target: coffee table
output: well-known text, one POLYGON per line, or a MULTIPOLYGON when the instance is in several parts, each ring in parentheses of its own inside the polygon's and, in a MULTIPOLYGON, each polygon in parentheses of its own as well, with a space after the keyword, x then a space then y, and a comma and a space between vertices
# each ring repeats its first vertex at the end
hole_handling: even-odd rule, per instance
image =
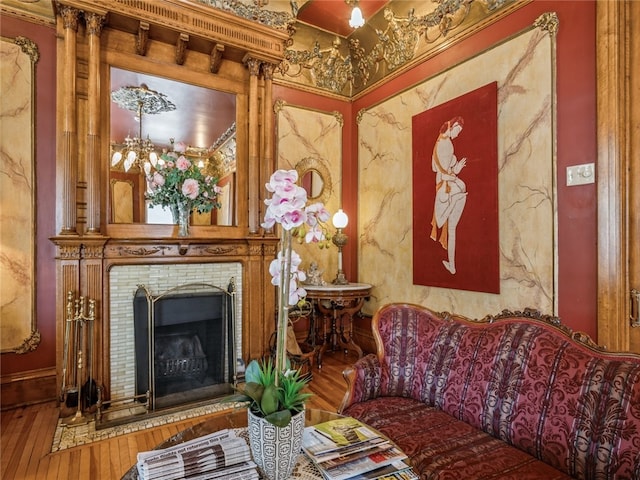
MULTIPOLYGON (((161 449, 176 445, 224 429, 237 429, 239 435, 249 441, 246 434, 247 424, 247 410, 242 408, 217 415, 180 432, 158 445, 155 449, 161 449)), ((303 480, 319 480, 323 478, 321 474, 305 454, 301 453, 291 478, 303 480)), ((338 414, 317 409, 306 409, 306 426, 313 425, 342 417, 338 414)), ((125 474, 121 480, 138 480, 138 474, 135 464, 125 474)))

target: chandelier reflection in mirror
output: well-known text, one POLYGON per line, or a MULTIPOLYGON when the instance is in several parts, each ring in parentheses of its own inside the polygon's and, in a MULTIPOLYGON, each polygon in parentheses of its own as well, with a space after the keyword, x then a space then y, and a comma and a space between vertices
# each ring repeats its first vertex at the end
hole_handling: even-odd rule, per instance
POLYGON ((112 101, 122 108, 134 112, 139 124, 138 136, 132 137, 128 134, 121 145, 111 144, 114 151, 111 161, 112 168, 124 160, 123 169, 128 172, 134 164, 150 161, 154 166, 158 160, 158 155, 154 150, 155 146, 148 137, 144 139, 142 135, 143 119, 144 115, 164 113, 175 110, 176 106, 162 93, 149 89, 144 83, 139 86, 124 86, 112 92, 111 97, 112 101))

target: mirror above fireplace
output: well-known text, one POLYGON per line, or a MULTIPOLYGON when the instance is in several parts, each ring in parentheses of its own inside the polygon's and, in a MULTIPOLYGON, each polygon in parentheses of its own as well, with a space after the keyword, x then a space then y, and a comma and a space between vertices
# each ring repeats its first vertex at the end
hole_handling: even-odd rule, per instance
POLYGON ((221 208, 204 215, 194 214, 192 220, 193 224, 202 225, 235 226, 236 156, 236 94, 121 68, 110 67, 110 90, 112 98, 110 105, 109 155, 110 209, 110 223, 174 224, 170 210, 159 207, 151 208, 145 197, 146 183, 143 167, 150 154, 160 157, 162 153, 173 149, 173 142, 187 145, 186 155, 190 160, 204 166, 206 173, 217 178, 222 191, 220 198, 221 208), (138 96, 129 101, 121 100, 122 94, 135 93, 139 91, 147 92, 150 105, 138 109, 135 104, 138 96), (144 153, 138 150, 136 162, 127 162, 127 144, 146 142, 144 153), (168 108, 155 108, 157 103, 168 103, 168 108))

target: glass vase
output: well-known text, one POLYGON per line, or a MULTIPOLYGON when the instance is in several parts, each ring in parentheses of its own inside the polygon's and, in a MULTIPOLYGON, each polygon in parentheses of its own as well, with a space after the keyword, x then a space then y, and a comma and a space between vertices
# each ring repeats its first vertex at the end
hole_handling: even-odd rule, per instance
POLYGON ((177 213, 178 237, 189 237, 189 220, 190 210, 189 206, 185 203, 178 203, 176 207, 177 213))

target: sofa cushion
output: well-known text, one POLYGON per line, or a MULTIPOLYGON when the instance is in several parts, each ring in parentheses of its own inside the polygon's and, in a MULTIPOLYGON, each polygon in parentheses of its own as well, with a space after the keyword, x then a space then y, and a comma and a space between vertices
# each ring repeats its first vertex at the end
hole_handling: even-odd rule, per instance
POLYGON ((567 479, 571 477, 538 460, 532 456, 501 441, 435 408, 413 399, 400 397, 380 397, 376 399, 352 405, 342 413, 359 419, 393 440, 408 456, 413 466, 423 480, 459 480, 464 479, 523 480, 532 479, 544 480, 567 479))

